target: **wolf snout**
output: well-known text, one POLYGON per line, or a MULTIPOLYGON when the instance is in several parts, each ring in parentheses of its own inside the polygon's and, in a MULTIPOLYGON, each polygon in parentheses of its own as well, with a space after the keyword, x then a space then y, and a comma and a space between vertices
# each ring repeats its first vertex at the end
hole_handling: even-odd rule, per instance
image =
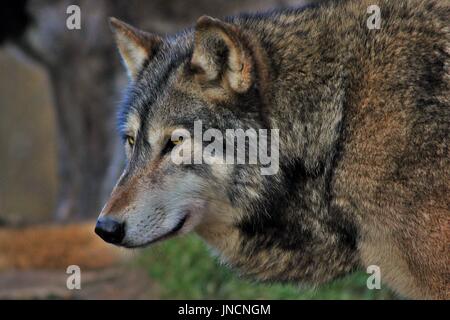
POLYGON ((95 233, 99 236, 105 241, 109 243, 116 244, 120 244, 125 236, 125 224, 114 219, 110 217, 104 216, 106 217, 100 217, 97 221, 95 229, 95 233))

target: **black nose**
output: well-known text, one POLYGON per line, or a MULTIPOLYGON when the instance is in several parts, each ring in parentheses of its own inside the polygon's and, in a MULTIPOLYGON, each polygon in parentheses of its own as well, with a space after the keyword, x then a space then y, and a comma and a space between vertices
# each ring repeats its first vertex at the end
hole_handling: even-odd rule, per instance
POLYGON ((97 220, 95 229, 95 233, 101 237, 104 241, 114 244, 120 244, 124 237, 125 231, 124 224, 117 221, 109 217, 102 217, 97 220))

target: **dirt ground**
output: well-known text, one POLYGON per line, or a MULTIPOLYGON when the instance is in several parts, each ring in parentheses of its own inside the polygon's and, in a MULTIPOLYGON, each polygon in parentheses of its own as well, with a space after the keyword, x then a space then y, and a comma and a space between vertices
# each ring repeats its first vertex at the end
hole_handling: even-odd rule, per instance
POLYGON ((158 286, 152 282, 145 271, 132 263, 133 257, 122 250, 109 246, 96 237, 92 229, 93 223, 59 226, 39 226, 20 228, 0 228, 0 299, 158 299, 158 286), (68 265, 76 265, 80 267, 81 273, 81 289, 68 290, 66 283, 69 276, 66 272, 68 265))

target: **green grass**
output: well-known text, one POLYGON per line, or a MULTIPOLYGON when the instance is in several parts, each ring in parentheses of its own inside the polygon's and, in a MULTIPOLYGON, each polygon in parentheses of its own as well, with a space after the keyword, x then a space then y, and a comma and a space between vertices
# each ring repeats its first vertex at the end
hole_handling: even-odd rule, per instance
POLYGON ((138 257, 138 264, 147 270, 151 278, 158 283, 161 289, 161 298, 182 299, 390 299, 395 297, 388 289, 374 290, 367 290, 366 285, 367 275, 363 273, 357 273, 317 289, 301 289, 292 285, 279 285, 260 284, 244 279, 240 279, 231 271, 222 266, 211 256, 206 247, 198 237, 193 235, 182 238, 173 239, 146 250, 138 257))

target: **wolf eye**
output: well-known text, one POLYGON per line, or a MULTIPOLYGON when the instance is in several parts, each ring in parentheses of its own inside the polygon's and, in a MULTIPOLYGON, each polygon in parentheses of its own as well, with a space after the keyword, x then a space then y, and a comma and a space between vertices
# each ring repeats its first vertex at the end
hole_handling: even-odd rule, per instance
POLYGON ((128 136, 126 137, 127 143, 131 146, 133 146, 135 144, 135 140, 134 137, 130 136, 128 136))
POLYGON ((169 139, 166 144, 163 150, 162 149, 162 154, 166 154, 172 150, 175 146, 180 144, 183 142, 184 138, 181 136, 177 138, 172 140, 173 139, 169 139))
POLYGON ((182 136, 178 137, 178 139, 172 140, 171 140, 174 145, 178 145, 182 143, 184 138, 182 136))

